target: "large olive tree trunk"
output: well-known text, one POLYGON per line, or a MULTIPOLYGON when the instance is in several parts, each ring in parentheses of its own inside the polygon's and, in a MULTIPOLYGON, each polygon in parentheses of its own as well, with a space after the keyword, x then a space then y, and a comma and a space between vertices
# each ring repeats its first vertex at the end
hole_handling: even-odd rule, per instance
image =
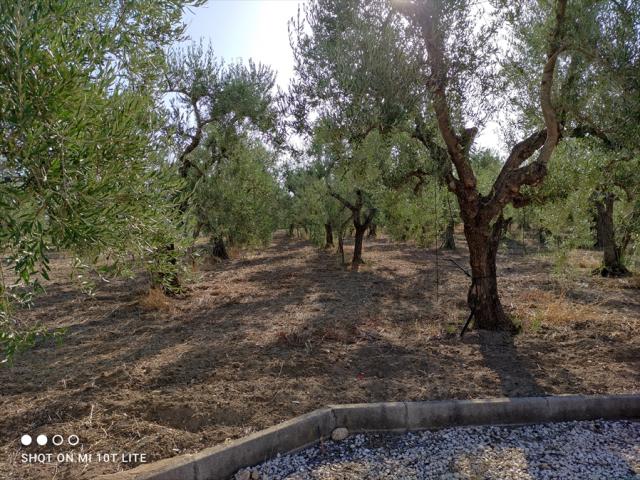
POLYGON ((230 258, 223 238, 220 236, 216 236, 218 237, 213 238, 211 244, 211 251, 212 255, 218 258, 223 260, 227 260, 230 258))
POLYGON ((532 201, 521 193, 521 186, 537 186, 545 178, 549 159, 560 139, 561 126, 552 103, 552 90, 557 60, 564 48, 563 37, 567 0, 556 0, 555 5, 555 26, 550 36, 540 80, 540 107, 545 127, 514 145, 488 195, 480 193, 470 157, 470 149, 478 130, 474 128, 461 129, 456 128, 448 95, 450 74, 445 41, 450 25, 440 2, 411 2, 395 0, 391 3, 420 30, 426 51, 430 74, 424 79, 431 95, 431 102, 441 139, 446 147, 441 147, 421 118, 417 119, 414 136, 426 147, 430 154, 444 169, 443 176, 449 190, 455 194, 458 201, 469 247, 472 272, 472 283, 468 297, 469 306, 476 320, 476 328, 515 330, 514 325, 505 314, 498 296, 495 262, 498 244, 506 223, 503 218, 504 208, 510 204, 517 208, 532 201), (528 161, 537 152, 536 158, 528 161))
POLYGON ((605 227, 604 223, 603 212, 604 209, 601 201, 596 201, 595 204, 596 208, 595 221, 595 229, 596 239, 594 243, 594 248, 600 249, 604 249, 604 231, 605 227))
POLYGON ((630 274, 629 270, 624 265, 622 261, 622 248, 617 245, 615 236, 614 215, 615 195, 608 193, 596 202, 599 231, 601 237, 603 252, 603 265, 600 271, 602 276, 609 277, 625 276, 630 274))
POLYGON ((324 224, 325 230, 325 248, 330 248, 334 245, 333 238, 333 229, 331 224, 329 223, 324 224))
POLYGON ((344 243, 344 237, 342 231, 338 237, 338 247, 337 252, 340 256, 341 260, 341 265, 344 266, 345 264, 344 243))
POLYGON ((490 330, 505 330, 515 332, 516 328, 504 311, 499 298, 496 270, 496 257, 500 241, 509 222, 500 215, 492 227, 465 225, 465 236, 469 247, 472 282, 468 292, 468 304, 474 313, 475 327, 490 330))
POLYGON ((352 268, 357 270, 359 265, 364 263, 362 256, 362 250, 364 238, 365 233, 367 228, 360 225, 356 225, 355 228, 354 243, 354 247, 352 261, 352 268))

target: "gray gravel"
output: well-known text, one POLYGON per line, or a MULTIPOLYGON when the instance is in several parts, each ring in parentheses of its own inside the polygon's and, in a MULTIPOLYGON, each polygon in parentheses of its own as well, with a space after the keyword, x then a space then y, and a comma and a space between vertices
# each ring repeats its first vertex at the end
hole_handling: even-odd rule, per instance
POLYGON ((640 423, 625 421, 585 421, 512 427, 491 426, 458 428, 400 434, 357 434, 339 442, 328 441, 293 455, 280 456, 253 469, 251 478, 265 480, 288 479, 499 479, 586 479, 640 479, 640 423))

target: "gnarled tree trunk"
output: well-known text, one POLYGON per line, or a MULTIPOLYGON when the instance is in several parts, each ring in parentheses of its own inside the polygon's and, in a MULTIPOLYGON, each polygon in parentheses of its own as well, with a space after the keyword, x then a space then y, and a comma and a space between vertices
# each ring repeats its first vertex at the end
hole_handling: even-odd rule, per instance
POLYGON ((601 275, 607 277, 629 276, 629 272, 622 262, 622 248, 616 244, 614 220, 613 218, 615 198, 614 194, 608 193, 596 203, 597 215, 600 228, 603 252, 603 265, 600 271, 601 275))
MULTIPOLYGON (((420 29, 427 53, 426 60, 431 71, 425 82, 431 93, 431 102, 440 136, 446 147, 442 148, 433 138, 422 119, 417 120, 414 135, 445 168, 442 175, 449 189, 457 198, 468 244, 473 278, 468 297, 469 305, 475 317, 476 328, 514 331, 514 325, 505 314, 499 300, 496 276, 496 257, 499 241, 507 224, 503 217, 504 208, 510 204, 518 209, 532 200, 520 191, 523 186, 535 186, 541 183, 547 174, 547 164, 560 139, 563 125, 558 119, 551 99, 557 60, 565 47, 563 41, 567 0, 556 0, 555 5, 555 26, 548 38, 546 57, 540 80, 540 106, 545 126, 514 145, 488 195, 484 195, 479 191, 470 156, 470 149, 478 132, 477 128, 456 129, 449 97, 449 67, 445 42, 448 24, 444 16, 441 2, 407 2, 396 0, 392 3, 407 19, 420 29), (528 161, 537 152, 536 159, 528 161)), ((572 81, 572 75, 567 75, 567 82, 572 81)))
POLYGON ((595 204, 596 208, 595 221, 595 229, 596 239, 594 243, 594 248, 600 249, 604 249, 604 229, 606 228, 604 224, 603 211, 604 209, 601 201, 596 201, 595 204))
POLYGON ((476 328, 491 330, 505 330, 513 332, 517 330, 510 318, 506 315, 500 302, 497 284, 496 267, 496 257, 500 241, 509 223, 500 215, 493 225, 477 225, 465 224, 465 236, 467 240, 470 256, 470 261, 472 276, 472 282, 468 292, 468 306, 474 313, 475 324, 476 328))
POLYGON ((333 238, 333 231, 332 226, 329 222, 324 225, 325 229, 325 248, 330 248, 334 245, 333 238))
POLYGON ((341 265, 345 265, 344 244, 344 239, 342 234, 341 233, 338 237, 338 247, 337 252, 341 257, 341 265))
MULTIPOLYGON (((370 208, 362 220, 362 211, 364 207, 364 198, 363 193, 360 189, 356 189, 356 202, 352 203, 335 192, 329 193, 352 212, 351 218, 353 223, 355 234, 354 248, 352 260, 352 269, 357 271, 360 264, 364 263, 362 256, 363 239, 366 231, 370 226, 376 213, 376 208, 370 208)), ((339 240, 342 241, 342 232, 339 240)))
POLYGON ((212 239, 212 246, 211 251, 213 256, 223 260, 227 260, 230 258, 227 251, 224 240, 221 236, 219 236, 212 239))
POLYGON ((454 223, 451 219, 448 223, 446 228, 443 234, 443 242, 441 248, 445 250, 454 250, 456 249, 454 233, 454 223))
POLYGON ((354 220, 355 230, 354 243, 354 247, 352 261, 352 269, 358 270, 360 264, 363 264, 364 262, 362 258, 362 250, 364 237, 367 227, 363 225, 355 225, 356 222, 354 220))

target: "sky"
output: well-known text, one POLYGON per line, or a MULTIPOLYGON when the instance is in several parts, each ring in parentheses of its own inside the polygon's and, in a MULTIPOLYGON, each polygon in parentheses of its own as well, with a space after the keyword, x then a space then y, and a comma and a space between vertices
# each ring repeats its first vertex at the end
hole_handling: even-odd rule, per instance
MULTIPOLYGON (((297 16, 298 8, 302 8, 306 0, 209 0, 205 6, 191 9, 185 13, 184 19, 187 26, 186 33, 192 40, 203 40, 212 44, 217 56, 228 62, 240 59, 245 61, 249 59, 269 65, 277 72, 276 80, 281 89, 286 89, 293 74, 293 57, 289 41, 287 24, 291 18, 297 16)), ((497 124, 491 121, 476 139, 476 147, 501 149, 497 124)))
POLYGON ((269 65, 277 72, 277 84, 285 89, 293 73, 293 56, 290 48, 287 25, 290 18, 297 16, 298 7, 303 5, 305 0, 210 0, 205 6, 193 9, 185 14, 186 32, 194 41, 202 38, 205 42, 210 40, 217 55, 228 61, 240 59, 245 61, 249 59, 269 65))

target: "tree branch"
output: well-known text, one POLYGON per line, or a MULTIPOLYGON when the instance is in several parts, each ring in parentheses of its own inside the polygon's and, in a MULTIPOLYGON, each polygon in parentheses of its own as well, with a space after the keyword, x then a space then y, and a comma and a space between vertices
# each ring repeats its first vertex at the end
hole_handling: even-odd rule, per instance
POLYGON ((574 128, 569 134, 571 137, 578 138, 585 138, 589 135, 599 139, 606 147, 611 149, 616 148, 614 144, 606 133, 602 130, 592 125, 584 123, 581 123, 574 128))
POLYGON ((511 151, 492 188, 493 196, 489 204, 489 209, 501 208, 509 202, 513 198, 511 194, 515 194, 518 190, 513 187, 519 188, 519 174, 514 172, 543 145, 547 137, 546 130, 542 130, 534 133, 514 146, 511 151))
POLYGON ((548 48, 547 57, 542 74, 540 88, 540 103, 545 125, 545 129, 535 133, 514 146, 494 185, 493 195, 487 205, 487 214, 492 217, 500 213, 507 204, 520 196, 520 189, 522 185, 536 185, 543 180, 547 172, 547 165, 552 153, 560 139, 561 127, 551 100, 553 81, 558 56, 564 49, 561 43, 566 13, 566 6, 567 0, 557 0, 556 13, 556 24, 548 48), (537 159, 525 166, 520 166, 540 148, 537 159))
POLYGON ((186 94, 191 104, 196 120, 196 126, 195 133, 190 136, 191 140, 184 150, 181 153, 178 160, 180 164, 180 173, 183 178, 186 178, 188 171, 191 167, 195 168, 200 176, 204 176, 204 172, 194 163, 189 160, 188 155, 194 151, 200 144, 202 139, 203 129, 209 123, 213 122, 213 117, 210 117, 203 119, 197 103, 198 99, 191 95, 186 94))
POLYGON ((475 189, 477 182, 469 161, 465 153, 467 149, 453 128, 446 91, 447 85, 447 68, 444 56, 445 50, 443 38, 437 28, 436 21, 438 14, 431 2, 424 2, 423 7, 423 13, 419 15, 422 32, 428 55, 428 61, 431 71, 429 85, 433 98, 432 104, 435 112, 438 127, 446 146, 450 158, 465 189, 475 189))
POLYGON ((449 190, 457 195, 461 195, 463 190, 462 182, 453 176, 451 169, 451 162, 447 150, 436 143, 432 136, 426 134, 423 122, 417 120, 415 129, 412 133, 412 137, 421 142, 426 149, 433 160, 435 160, 438 166, 443 169, 443 177, 449 190))
POLYGON ((545 141, 535 162, 541 163, 546 165, 560 138, 560 126, 551 100, 554 74, 558 56, 564 49, 561 43, 566 13, 566 8, 567 0, 557 0, 556 15, 556 24, 549 47, 547 57, 542 76, 540 92, 540 102, 545 125, 547 133, 545 141))
POLYGON ((350 202, 340 195, 329 188, 329 194, 343 204, 343 206, 347 208, 353 212, 357 212, 359 209, 350 202))

